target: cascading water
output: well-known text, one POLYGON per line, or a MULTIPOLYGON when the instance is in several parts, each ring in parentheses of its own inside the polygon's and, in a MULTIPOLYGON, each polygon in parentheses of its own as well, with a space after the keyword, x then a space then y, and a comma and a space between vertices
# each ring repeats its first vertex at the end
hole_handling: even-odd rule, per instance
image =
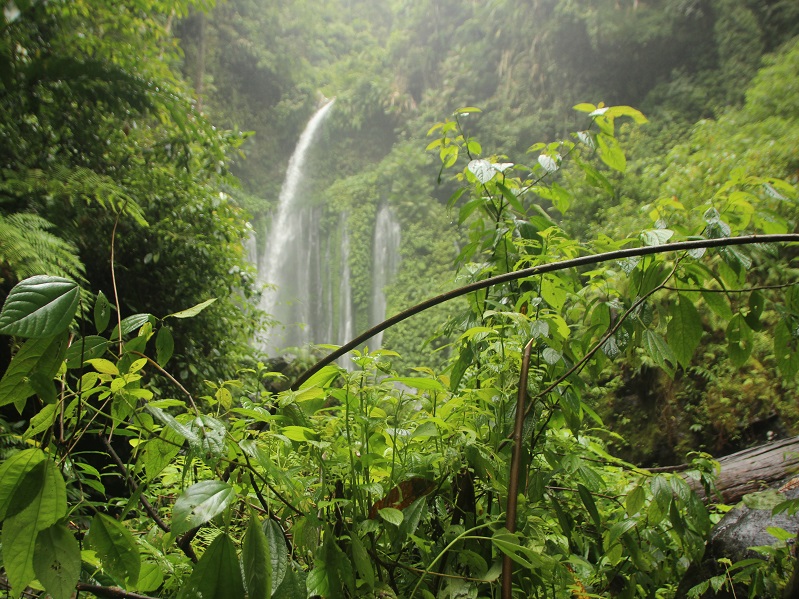
MULTIPOLYGON (((400 226, 393 214, 392 210, 385 204, 378 211, 374 228, 371 296, 370 309, 370 326, 377 324, 385 319, 387 306, 386 301, 385 289, 397 271, 399 264, 400 226)), ((378 333, 369 342, 370 349, 379 349, 382 345, 383 333, 378 333)))
POLYGON ((312 339, 309 325, 320 308, 318 282, 322 268, 319 262, 321 255, 316 214, 313 207, 305 204, 299 192, 309 152, 316 134, 333 106, 334 100, 330 100, 316 112, 306 126, 290 159, 278 202, 277 213, 270 226, 263 256, 259 266, 259 281, 274 286, 265 291, 259 307, 283 325, 283 329, 273 328, 261 346, 263 350, 273 354, 282 349, 304 345, 312 339))
MULTIPOLYGON (((337 341, 339 345, 343 345, 352 339, 355 335, 349 258, 349 236, 346 224, 346 218, 342 215, 341 252, 340 260, 342 267, 339 283, 339 306, 338 337, 337 341)), ((346 355, 339 360, 340 365, 348 369, 352 369, 352 363, 346 355)))

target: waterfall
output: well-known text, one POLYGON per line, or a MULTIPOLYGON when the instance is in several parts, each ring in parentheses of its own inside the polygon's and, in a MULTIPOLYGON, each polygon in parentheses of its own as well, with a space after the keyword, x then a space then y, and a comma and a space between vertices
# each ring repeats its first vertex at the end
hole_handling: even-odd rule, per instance
MULTIPOLYGON (((346 216, 342 215, 340 262, 342 266, 342 270, 340 274, 339 286, 338 333, 338 344, 343 345, 352 339, 355 335, 349 258, 349 236, 346 224, 346 216)), ((347 355, 339 359, 339 365, 351 370, 353 365, 347 355)))
MULTIPOLYGON (((372 326, 384 320, 386 315, 386 303, 385 288, 391 281, 399 266, 400 226, 388 205, 383 205, 378 211, 375 224, 372 254, 372 276, 370 314, 370 325, 372 326)), ((379 333, 369 341, 370 349, 379 349, 382 345, 383 334, 379 333)))
POLYGON ((318 234, 318 211, 303 201, 300 184, 304 176, 308 154, 316 134, 329 112, 335 100, 331 100, 319 109, 308 122, 289 161, 287 172, 279 195, 277 211, 269 230, 262 259, 259 265, 259 281, 273 286, 264 292, 259 307, 282 324, 282 330, 275 328, 269 331, 267 338, 260 348, 272 354, 287 347, 301 346, 312 340, 309 326, 319 314, 322 290, 317 287, 323 268, 320 262, 323 253, 318 234))

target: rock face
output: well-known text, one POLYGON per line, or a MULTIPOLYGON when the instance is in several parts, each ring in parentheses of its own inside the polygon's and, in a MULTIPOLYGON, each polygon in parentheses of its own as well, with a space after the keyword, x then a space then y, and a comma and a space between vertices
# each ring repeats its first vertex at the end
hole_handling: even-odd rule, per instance
MULTIPOLYGON (((782 487, 783 493, 773 490, 748 496, 717 523, 711 532, 702 562, 691 566, 679 586, 676 597, 683 598, 692 587, 710 578, 724 573, 724 568, 717 561, 722 558, 729 559, 732 563, 749 558, 763 558, 761 554, 749 548, 758 546, 775 545, 780 541, 766 531, 770 527, 780 528, 795 534, 799 528, 799 514, 788 517, 784 514, 772 515, 772 507, 781 500, 799 497, 799 488, 790 488, 790 483, 782 487)), ((727 589, 721 589, 717 595, 711 588, 702 597, 724 598, 749 597, 748 589, 736 587, 734 593, 727 589)))

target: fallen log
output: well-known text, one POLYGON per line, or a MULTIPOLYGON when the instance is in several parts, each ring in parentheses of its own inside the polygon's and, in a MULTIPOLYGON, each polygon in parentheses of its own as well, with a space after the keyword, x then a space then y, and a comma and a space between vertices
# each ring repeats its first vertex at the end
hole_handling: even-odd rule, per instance
MULTIPOLYGON (((729 504, 737 503, 746 494, 772 487, 799 473, 799 436, 778 440, 731 454, 718 459, 720 471, 716 480, 716 487, 720 500, 729 504)), ((687 470, 692 466, 686 464, 678 466, 649 469, 653 472, 678 472, 687 470)), ((689 478, 690 486, 701 495, 705 494, 698 481, 689 478)))

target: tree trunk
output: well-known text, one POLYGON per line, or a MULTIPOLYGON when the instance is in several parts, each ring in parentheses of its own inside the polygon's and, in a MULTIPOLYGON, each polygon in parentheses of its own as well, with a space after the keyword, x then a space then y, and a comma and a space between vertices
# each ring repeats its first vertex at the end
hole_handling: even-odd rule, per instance
MULTIPOLYGON (((799 473, 799 436, 769 443, 732 454, 718 459, 720 470, 716 483, 719 499, 728 504, 735 504, 745 495, 769 487, 794 475, 799 473)), ((674 467, 650 469, 654 472, 661 471, 677 472, 687 470, 690 465, 682 465, 674 467)), ((704 494, 698 482, 689 480, 691 487, 699 493, 704 494)))

